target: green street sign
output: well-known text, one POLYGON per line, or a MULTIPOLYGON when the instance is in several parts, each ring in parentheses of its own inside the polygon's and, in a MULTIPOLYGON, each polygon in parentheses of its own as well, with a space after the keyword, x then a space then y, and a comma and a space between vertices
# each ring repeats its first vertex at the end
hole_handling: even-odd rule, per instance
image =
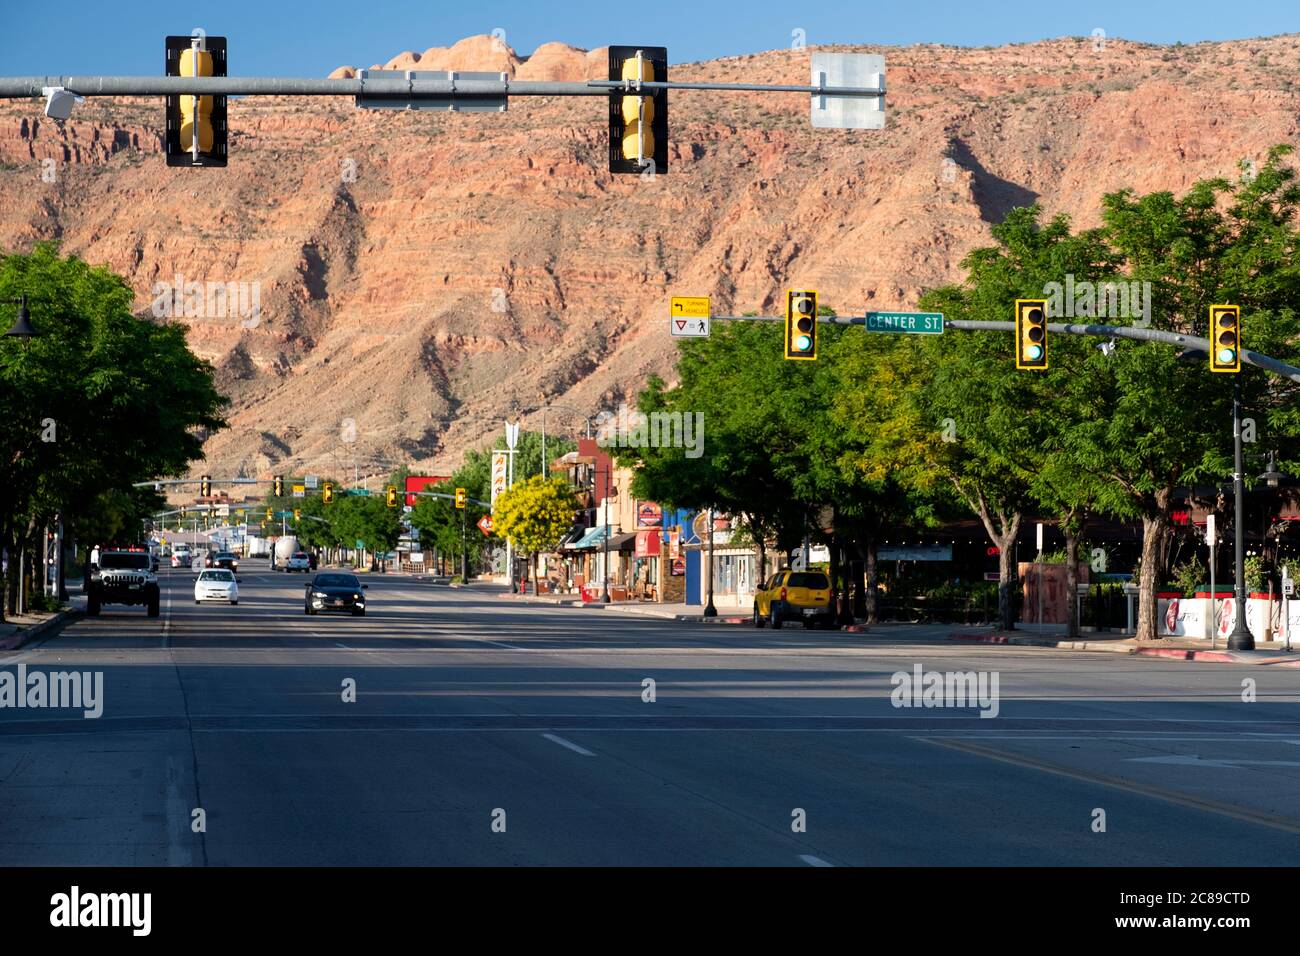
POLYGON ((369 496, 370 494, 369 490, 364 488, 354 488, 350 489, 346 489, 346 494, 352 496, 369 496))
POLYGON ((890 312, 867 312, 866 317, 866 328, 868 332, 923 334, 944 334, 944 317, 942 313, 890 312))
POLYGON ((355 544, 356 550, 365 550, 366 545, 364 539, 356 539, 355 544))

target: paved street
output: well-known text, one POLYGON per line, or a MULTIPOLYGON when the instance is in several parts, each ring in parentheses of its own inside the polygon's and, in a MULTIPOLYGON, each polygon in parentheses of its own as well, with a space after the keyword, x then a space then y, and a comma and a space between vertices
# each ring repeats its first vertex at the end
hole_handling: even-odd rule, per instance
POLYGON ((140 608, 112 607, 30 647, 0 655, 0 669, 104 671, 104 711, 98 720, 67 710, 0 709, 0 864, 175 864, 911 865, 916 864, 1265 865, 1300 863, 1300 669, 1202 664, 946 642, 946 628, 880 628, 868 634, 687 624, 586 609, 514 604, 495 595, 396 576, 366 576, 371 606, 366 618, 302 614, 303 575, 271 574, 263 564, 243 569, 239 606, 194 606, 190 572, 162 571, 163 615, 149 620, 140 608), (922 670, 997 672, 999 716, 982 720, 975 708, 898 709, 890 701, 892 673, 922 670), (1257 703, 1241 701, 1243 678, 1257 680, 1257 703), (206 833, 191 832, 194 809, 206 813, 206 833), (806 833, 791 830, 796 808, 806 812, 806 833), (1094 808, 1105 810, 1105 832, 1093 832, 1094 808), (642 700, 646 678, 655 681, 655 702, 642 700), (342 700, 348 679, 356 681, 356 702, 342 700))

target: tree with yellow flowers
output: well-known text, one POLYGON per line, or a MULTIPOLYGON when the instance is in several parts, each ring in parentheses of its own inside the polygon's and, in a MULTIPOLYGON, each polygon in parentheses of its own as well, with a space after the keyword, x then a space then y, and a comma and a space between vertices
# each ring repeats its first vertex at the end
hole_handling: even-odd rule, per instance
MULTIPOLYGON (((574 524, 575 514, 581 506, 572 487, 561 477, 544 478, 538 474, 516 484, 498 496, 493 513, 494 532, 509 541, 518 552, 529 554, 533 568, 539 553, 552 550, 574 524)), ((537 593, 537 581, 534 575, 534 593, 537 593)))

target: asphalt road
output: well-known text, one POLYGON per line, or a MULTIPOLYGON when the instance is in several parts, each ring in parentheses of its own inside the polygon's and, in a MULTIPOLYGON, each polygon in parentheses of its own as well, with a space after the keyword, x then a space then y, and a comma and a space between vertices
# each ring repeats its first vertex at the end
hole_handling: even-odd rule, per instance
POLYGON ((111 607, 38 644, 0 656, 0 670, 103 672, 103 715, 94 720, 68 709, 0 709, 0 864, 171 865, 699 865, 1300 865, 1300 669, 1204 664, 945 642, 946 628, 881 628, 869 634, 684 624, 605 611, 515 604, 487 593, 391 576, 366 576, 371 607, 366 618, 302 614, 303 576, 271 573, 262 566, 243 568, 239 606, 193 605, 191 573, 163 571, 163 614, 150 620, 140 608, 111 607), (998 675, 998 716, 989 720, 970 707, 897 708, 891 700, 892 674, 972 671, 998 675), (1256 681, 1254 702, 1241 699, 1246 678, 1256 681), (355 681, 356 701, 344 700, 346 682, 355 681))

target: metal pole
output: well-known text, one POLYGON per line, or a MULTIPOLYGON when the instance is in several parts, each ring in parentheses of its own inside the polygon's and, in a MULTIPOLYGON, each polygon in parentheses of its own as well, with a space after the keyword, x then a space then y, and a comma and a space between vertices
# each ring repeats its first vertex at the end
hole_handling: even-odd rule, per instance
POLYGON ((707 512, 708 529, 707 592, 707 603, 703 612, 703 617, 717 617, 717 611, 714 601, 714 525, 713 509, 711 505, 707 512))
POLYGON ((605 513, 603 550, 604 554, 603 563, 603 589, 602 602, 608 604, 611 600, 609 588, 609 534, 610 530, 609 515, 610 467, 612 463, 612 459, 605 464, 605 494, 604 499, 605 513))
POLYGON ((1212 650, 1217 647, 1217 607, 1215 577, 1216 539, 1212 538, 1210 542, 1210 602, 1209 625, 1212 641, 1212 650))
POLYGON ((547 408, 545 405, 542 410, 541 449, 541 474, 544 480, 546 476, 546 420, 547 408))
POLYGON ((1234 535, 1235 557, 1235 625, 1226 645, 1231 650, 1254 650, 1255 643, 1246 623, 1245 559, 1244 546, 1244 471, 1241 418, 1242 387, 1240 373, 1234 377, 1233 416, 1234 464, 1235 469, 1233 479, 1235 503, 1234 535))
POLYGON ((467 551, 465 510, 461 508, 462 528, 462 551, 461 572, 462 584, 467 583, 467 551))

